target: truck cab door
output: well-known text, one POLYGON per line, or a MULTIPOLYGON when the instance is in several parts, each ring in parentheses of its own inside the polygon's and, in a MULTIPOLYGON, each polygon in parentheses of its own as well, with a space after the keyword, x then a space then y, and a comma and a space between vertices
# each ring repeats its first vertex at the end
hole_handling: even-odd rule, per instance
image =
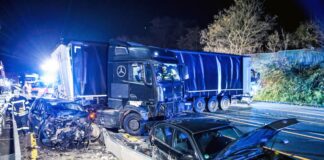
POLYGON ((134 62, 129 65, 129 69, 130 73, 129 74, 129 78, 128 82, 130 87, 129 94, 129 99, 135 101, 153 101, 154 99, 154 92, 152 84, 153 84, 152 74, 152 70, 150 65, 148 64, 134 62))

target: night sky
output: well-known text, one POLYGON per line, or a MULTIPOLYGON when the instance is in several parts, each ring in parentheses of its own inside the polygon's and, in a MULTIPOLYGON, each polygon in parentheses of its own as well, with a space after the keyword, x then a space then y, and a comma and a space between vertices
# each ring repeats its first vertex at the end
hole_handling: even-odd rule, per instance
MULTIPOLYGON (((101 0, 42 0, 0 0, 0 59, 4 61, 5 65, 7 71, 20 71, 37 70, 42 60, 48 57, 55 47, 60 42, 60 38, 79 40, 106 41, 112 38, 123 35, 131 36, 145 33, 145 29, 153 18, 160 17, 167 17, 176 18, 180 20, 191 21, 195 25, 204 28, 213 21, 213 15, 232 4, 233 0, 128 0, 101 0)), ((288 31, 294 31, 301 21, 316 17, 322 18, 324 10, 324 0, 265 0, 265 11, 271 15, 277 15, 279 25, 288 31)))

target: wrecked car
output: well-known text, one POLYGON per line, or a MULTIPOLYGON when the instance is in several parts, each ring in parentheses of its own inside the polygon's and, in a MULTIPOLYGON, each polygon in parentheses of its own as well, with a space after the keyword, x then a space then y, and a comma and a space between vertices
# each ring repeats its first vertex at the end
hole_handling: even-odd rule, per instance
POLYGON ((29 118, 29 125, 32 132, 34 132, 37 138, 38 144, 52 148, 55 148, 61 150, 86 147, 89 143, 89 140, 93 137, 92 133, 93 127, 92 123, 96 116, 94 112, 88 112, 79 104, 69 101, 65 100, 49 99, 39 98, 41 99, 36 99, 32 105, 28 118, 29 118))
POLYGON ((279 120, 262 127, 246 134, 242 134, 242 132, 227 121, 219 120, 209 117, 189 116, 188 115, 160 122, 153 126, 150 132, 150 141, 152 145, 152 155, 154 159, 184 159, 188 160, 193 159, 205 160, 210 159, 214 159, 218 160, 223 159, 283 159, 292 159, 286 155, 274 154, 274 151, 263 147, 269 141, 278 133, 280 129, 299 122, 295 119, 289 119, 279 120))

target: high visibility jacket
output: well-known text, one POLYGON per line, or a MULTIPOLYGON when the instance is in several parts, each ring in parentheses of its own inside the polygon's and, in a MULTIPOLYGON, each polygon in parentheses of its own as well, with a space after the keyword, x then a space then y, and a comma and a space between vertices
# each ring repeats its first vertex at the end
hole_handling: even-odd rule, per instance
POLYGON ((29 102, 28 101, 25 97, 19 96, 20 97, 15 97, 11 98, 9 102, 10 102, 10 106, 9 106, 8 110, 12 110, 14 114, 14 115, 23 116, 27 115, 30 108, 29 102))

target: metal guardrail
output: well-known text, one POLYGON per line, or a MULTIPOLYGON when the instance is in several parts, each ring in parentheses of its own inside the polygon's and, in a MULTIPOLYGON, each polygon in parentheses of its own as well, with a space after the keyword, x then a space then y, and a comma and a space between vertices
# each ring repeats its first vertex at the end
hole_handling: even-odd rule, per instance
POLYGON ((14 114, 14 112, 12 112, 12 121, 13 129, 14 145, 14 152, 15 150, 14 156, 15 154, 15 160, 21 160, 21 152, 19 138, 18 132, 17 125, 14 114))
MULTIPOLYGON (((21 160, 21 152, 19 138, 18 132, 17 125, 14 114, 12 111, 11 117, 12 121, 12 125, 14 145, 14 154, 6 155, 2 155, 0 159, 2 158, 6 159, 10 159, 21 160)), ((6 109, 7 111, 8 106, 2 106, 0 109, 0 125, 3 125, 3 123, 6 123, 6 117, 5 119, 6 113, 6 109)), ((0 133, 1 132, 5 129, 5 126, 1 126, 0 129, 1 129, 0 133)), ((11 147, 9 146, 8 146, 6 147, 11 147)))

